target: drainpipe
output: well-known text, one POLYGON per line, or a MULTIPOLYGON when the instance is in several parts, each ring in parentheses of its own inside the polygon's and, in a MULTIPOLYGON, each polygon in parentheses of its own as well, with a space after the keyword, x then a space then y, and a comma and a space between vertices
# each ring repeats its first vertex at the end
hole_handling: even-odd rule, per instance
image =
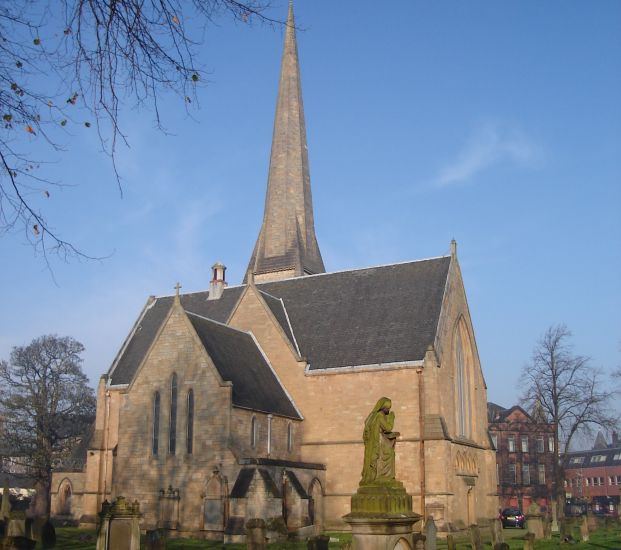
POLYGON ((420 493, 421 497, 420 512, 424 523, 425 521, 425 479, 426 477, 425 462, 424 431, 425 427, 424 420, 424 407, 423 398, 424 394, 423 375, 423 368, 418 368, 416 372, 418 376, 419 404, 419 421, 420 443, 420 468, 421 472, 420 483, 420 493))

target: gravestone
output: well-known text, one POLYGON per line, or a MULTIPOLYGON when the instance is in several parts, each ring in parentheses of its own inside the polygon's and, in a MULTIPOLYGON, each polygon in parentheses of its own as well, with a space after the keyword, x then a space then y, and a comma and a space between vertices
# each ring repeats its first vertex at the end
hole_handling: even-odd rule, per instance
POLYGON ((572 524, 570 520, 566 518, 562 518, 559 522, 560 538, 561 542, 570 542, 573 540, 572 531, 572 524))
POLYGON ((474 524, 469 527, 469 532, 471 544, 473 550, 483 550, 483 543, 480 530, 478 525, 474 524))
POLYGON ((552 519, 551 524, 551 531, 554 533, 558 533, 560 529, 559 528, 557 509, 557 504, 554 500, 551 504, 551 515, 552 519))
POLYGON ((259 518, 255 518, 248 520, 245 527, 246 531, 246 543, 248 550, 265 550, 267 546, 266 541, 267 541, 266 534, 266 524, 264 520, 259 518))
POLYGON ((534 541, 535 541, 535 537, 533 533, 530 532, 525 535, 524 540, 524 550, 535 550, 534 541))
POLYGON ((172 530, 176 530, 178 528, 179 520, 179 511, 180 493, 179 488, 175 489, 169 484, 167 490, 161 489, 159 496, 159 518, 158 527, 172 530))
POLYGON ((3 486, 2 503, 0 509, 0 519, 1 519, 8 523, 8 519, 10 515, 11 510, 10 499, 10 492, 8 479, 5 478, 3 486))
POLYGON ((166 550, 166 531, 163 529, 155 529, 153 530, 146 530, 145 543, 146 550, 166 550))
POLYGON ((17 536, 15 537, 7 537, 2 541, 1 541, 3 550, 33 550, 37 542, 26 537, 17 536))
POLYGON ((433 517, 428 517, 424 527, 425 537, 425 550, 437 550, 437 528, 434 521, 433 517))
POLYGON ((526 525, 527 529, 530 533, 534 534, 535 539, 542 539, 544 535, 543 532, 543 516, 541 512, 540 513, 540 508, 536 502, 532 502, 527 512, 526 517, 526 525))
POLYGON ((447 537, 447 550, 456 550, 456 544, 454 536, 452 534, 448 534, 447 537))
POLYGON ((139 525, 140 513, 140 506, 138 502, 129 502, 123 496, 119 496, 112 504, 105 501, 102 505, 102 510, 99 514, 100 522, 97 540, 96 550, 140 550, 140 529, 139 525))
POLYGON ((546 517, 543 521, 543 530, 544 538, 548 540, 552 539, 552 520, 550 517, 546 517))
POLYGON ((314 536, 309 538, 307 542, 307 550, 328 550, 329 546, 330 538, 331 537, 323 535, 314 536))
MULTIPOLYGON (((415 550, 425 550, 425 543, 426 545, 425 535, 421 533, 415 533, 412 538, 413 548, 415 550)), ((404 547, 400 539, 393 549, 395 550, 403 550, 404 547)))
POLYGON ((40 518, 36 518, 27 523, 27 535, 32 539, 39 543, 41 548, 45 549, 54 548, 56 543, 56 537, 55 528, 46 516, 40 518))
POLYGON ((504 542, 500 542, 493 545, 494 550, 510 550, 508 543, 504 542))
POLYGON ((584 543, 589 541, 589 521, 587 517, 588 516, 583 516, 582 520, 580 524, 580 533, 581 539, 584 543))
POLYGON ((491 531, 492 545, 495 548, 497 544, 504 543, 504 537, 501 520, 496 518, 491 521, 491 525, 490 527, 491 531))

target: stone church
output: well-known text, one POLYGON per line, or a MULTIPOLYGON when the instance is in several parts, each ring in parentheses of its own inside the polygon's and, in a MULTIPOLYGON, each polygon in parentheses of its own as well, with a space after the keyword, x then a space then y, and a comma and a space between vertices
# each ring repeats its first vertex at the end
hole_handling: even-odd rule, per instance
POLYGON ((93 525, 102 502, 120 495, 140 503, 143 529, 166 528, 178 534, 240 541, 247 518, 261 517, 274 532, 347 528, 341 517, 350 511, 350 499, 358 486, 363 458, 362 430, 366 416, 381 396, 391 397, 400 436, 396 444, 397 475, 413 498, 414 512, 434 517, 441 529, 493 517, 497 512, 495 455, 488 436, 486 389, 454 241, 448 255, 396 264, 326 273, 315 233, 305 127, 293 12, 290 4, 281 69, 263 221, 242 285, 227 285, 224 265, 216 263, 209 289, 199 292, 150 297, 97 390, 97 415, 82 471, 54 472, 52 513, 93 525))

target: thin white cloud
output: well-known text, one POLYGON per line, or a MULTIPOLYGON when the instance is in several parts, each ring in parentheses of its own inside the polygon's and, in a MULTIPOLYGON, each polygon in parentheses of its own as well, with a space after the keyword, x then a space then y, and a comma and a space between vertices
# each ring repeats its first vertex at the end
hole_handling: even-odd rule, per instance
POLYGON ((541 155, 540 147, 520 130, 501 123, 495 122, 479 126, 473 133, 455 159, 441 169, 437 177, 433 181, 435 186, 442 187, 467 183, 472 181, 477 175, 493 166, 502 162, 510 162, 522 166, 530 167, 534 166, 539 162, 541 155))

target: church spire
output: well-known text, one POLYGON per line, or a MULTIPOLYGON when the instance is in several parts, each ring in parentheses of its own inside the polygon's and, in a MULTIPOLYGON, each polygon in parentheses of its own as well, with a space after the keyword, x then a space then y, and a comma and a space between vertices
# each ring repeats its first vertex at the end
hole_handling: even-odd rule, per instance
POLYGON ((257 282, 326 272, 315 236, 306 136, 294 19, 293 5, 290 1, 285 37, 273 134, 264 216, 260 232, 248 268, 253 273, 257 282))

